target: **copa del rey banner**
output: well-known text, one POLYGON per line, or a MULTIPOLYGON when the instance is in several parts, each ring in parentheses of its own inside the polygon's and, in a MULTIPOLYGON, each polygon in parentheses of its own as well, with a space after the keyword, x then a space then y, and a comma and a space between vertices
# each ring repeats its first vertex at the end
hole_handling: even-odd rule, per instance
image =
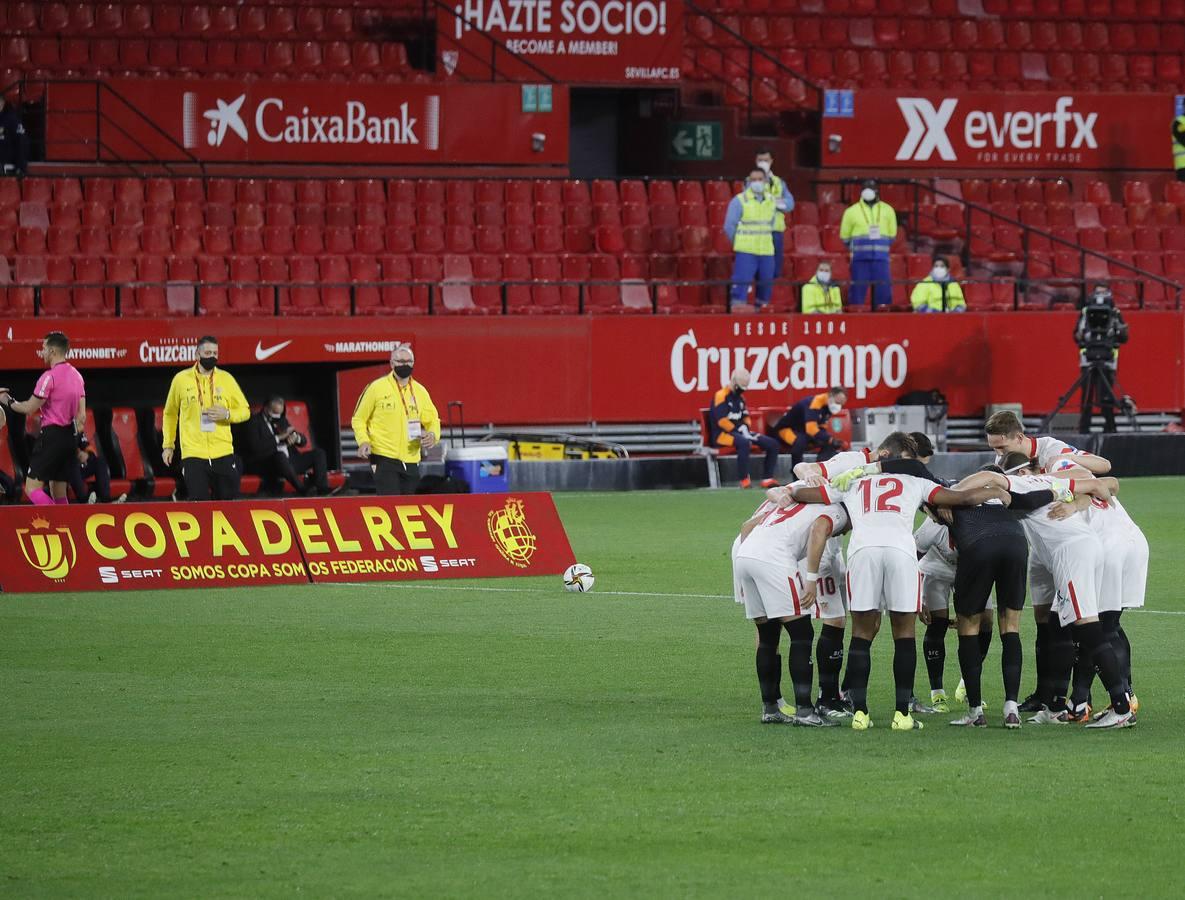
POLYGON ((857 167, 1028 169, 1171 169, 1169 128, 1174 114, 1174 96, 1163 94, 923 91, 857 90, 850 100, 825 109, 824 136, 838 136, 840 141, 823 140, 823 165, 857 167))
POLYGON ((96 90, 93 84, 54 83, 49 86, 47 105, 47 152, 54 160, 93 159, 95 146, 81 143, 100 122, 104 152, 117 159, 201 160, 223 162, 566 164, 568 155, 568 95, 565 87, 555 86, 549 112, 523 112, 520 87, 506 84, 350 84, 312 82, 151 80, 117 79, 110 82, 111 91, 96 90), (531 137, 537 133, 545 136, 541 150, 531 137))
POLYGON ((0 572, 0 589, 7 592, 149 589, 365 581, 558 574, 574 560, 566 535, 550 494, 526 493, 507 495, 448 495, 190 503, 134 504, 103 506, 0 507, 0 542, 13 549, 0 572))
POLYGON ((441 67, 446 73, 481 78, 497 76, 540 79, 544 74, 559 82, 598 84, 675 83, 680 77, 683 30, 683 3, 672 0, 461 0, 450 7, 437 5, 437 41, 441 67), (504 53, 494 42, 503 45, 511 54, 504 53), (526 60, 530 65, 520 64, 513 56, 526 60))

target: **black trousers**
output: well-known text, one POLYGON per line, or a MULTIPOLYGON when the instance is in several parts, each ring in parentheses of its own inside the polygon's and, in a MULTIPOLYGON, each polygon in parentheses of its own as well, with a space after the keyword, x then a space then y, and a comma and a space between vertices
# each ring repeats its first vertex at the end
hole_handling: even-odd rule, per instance
POLYGON ((232 454, 211 460, 190 457, 182 460, 182 473, 189 501, 222 500, 234 500, 240 496, 241 467, 236 457, 232 454))
POLYGON ((313 488, 326 495, 329 491, 327 472, 327 458, 325 452, 318 447, 307 451, 298 451, 290 449, 288 454, 277 452, 259 464, 259 473, 262 479, 260 489, 261 493, 278 494, 282 492, 283 482, 287 482, 299 493, 303 493, 308 489, 313 488))
POLYGON ((88 453, 88 462, 84 465, 78 462, 76 458, 72 466, 68 483, 75 496, 77 502, 86 503, 89 493, 86 482, 93 480, 95 493, 99 502, 107 503, 111 502, 110 483, 110 471, 107 462, 97 455, 88 453))
POLYGON ((414 493, 419 482, 419 463, 404 463, 398 460, 372 455, 371 461, 376 491, 378 495, 401 495, 414 493))

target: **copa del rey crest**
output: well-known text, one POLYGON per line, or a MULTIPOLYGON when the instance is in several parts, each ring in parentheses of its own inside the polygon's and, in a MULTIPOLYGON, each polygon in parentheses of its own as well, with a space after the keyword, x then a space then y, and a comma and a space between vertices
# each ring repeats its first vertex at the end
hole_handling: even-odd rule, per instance
POLYGON ((17 528, 16 532, 21 551, 27 563, 51 580, 57 581, 66 577, 77 561, 77 551, 70 529, 66 527, 53 528, 48 520, 42 517, 38 517, 32 520, 30 528, 17 528))

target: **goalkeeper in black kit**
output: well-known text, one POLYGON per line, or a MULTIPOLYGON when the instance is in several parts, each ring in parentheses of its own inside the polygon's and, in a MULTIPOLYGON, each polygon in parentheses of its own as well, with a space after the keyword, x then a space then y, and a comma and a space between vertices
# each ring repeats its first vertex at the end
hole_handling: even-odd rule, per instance
MULTIPOLYGON (((977 507, 961 507, 938 513, 950 530, 950 538, 958 553, 954 586, 954 603, 959 640, 958 659, 967 694, 968 714, 950 723, 957 726, 986 727, 981 687, 983 655, 980 636, 981 624, 993 586, 996 591, 996 604, 1002 648, 1001 667, 1005 693, 1004 720, 1005 728, 1020 728, 1021 722, 1018 704, 1023 653, 1019 635, 1020 614, 1025 602, 1028 564, 1028 543, 1019 518, 1058 499, 1051 490, 1021 494, 1009 493, 1009 506, 993 501, 977 507)), ((881 460, 836 477, 834 483, 881 471, 892 474, 909 474, 943 483, 916 459, 881 460)), ((986 466, 983 470, 1003 473, 998 466, 986 466)), ((967 488, 969 480, 956 484, 957 489, 967 488)))

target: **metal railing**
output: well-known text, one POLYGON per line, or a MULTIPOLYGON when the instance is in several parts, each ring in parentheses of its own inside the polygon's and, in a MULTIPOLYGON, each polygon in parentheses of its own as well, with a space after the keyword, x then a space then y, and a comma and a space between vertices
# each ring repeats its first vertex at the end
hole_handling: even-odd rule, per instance
POLYGON ((170 175, 177 176, 181 172, 168 161, 160 158, 113 115, 116 110, 138 124, 147 127, 153 134, 182 155, 182 159, 204 176, 206 164, 196 156, 116 89, 106 82, 98 79, 22 78, 3 89, 7 93, 15 88, 19 106, 28 109, 34 106, 26 99, 35 95, 43 99, 38 112, 40 116, 38 132, 43 145, 30 147, 30 159, 47 159, 50 142, 48 122, 51 113, 55 118, 55 128, 63 135, 54 142, 89 149, 81 155, 56 161, 105 163, 124 167, 134 175, 140 174, 137 166, 148 164, 158 166, 170 175), (93 90, 93 107, 53 106, 49 99, 54 84, 74 90, 84 86, 93 90), (124 158, 110 141, 116 137, 125 141, 148 158, 132 160, 124 158), (88 127, 79 128, 78 122, 94 123, 88 127))
MULTIPOLYGON (((1161 285, 1167 296, 1175 298, 1174 308, 1181 308, 1183 286, 1176 281, 1100 251, 1088 248, 1041 228, 1003 214, 981 204, 969 201, 918 179, 898 178, 879 178, 878 185, 902 185, 911 193, 911 201, 904 217, 908 231, 907 241, 916 251, 923 236, 931 245, 926 251, 958 256, 967 271, 975 267, 991 268, 987 261, 974 253, 974 245, 979 239, 973 232, 973 218, 979 217, 1017 229, 1021 238, 1018 266, 1009 266, 1013 261, 1003 258, 997 262, 1002 271, 1008 271, 1025 290, 1043 287, 1079 300, 1088 283, 1113 283, 1122 286, 1130 283, 1136 287, 1138 306, 1143 308, 1145 285, 1150 282, 1161 285), (1031 271, 1033 240, 1039 240, 1078 256, 1078 272, 1051 272, 1050 276, 1034 276, 1031 271), (931 217, 926 208, 939 206, 938 198, 943 198, 947 205, 962 205, 962 229, 954 237, 933 237, 921 226, 929 225, 937 232, 949 223, 941 222, 936 211, 931 217), (1087 275, 1087 259, 1096 259, 1105 264, 1108 275, 1087 275), (1115 278, 1108 273, 1115 266, 1131 277, 1115 278), (933 203, 922 203, 922 196, 929 194, 935 199, 933 203)), ((853 202, 863 180, 859 178, 815 179, 814 185, 840 184, 844 202, 853 202)), ((1012 251, 1004 251, 1000 256, 1015 255, 1012 251)), ((1054 256, 1051 265, 1057 264, 1054 256)))
POLYGON ((756 88, 761 87, 773 91, 780 102, 771 108, 758 102, 756 106, 758 114, 771 116, 788 109, 798 109, 818 114, 822 111, 824 87, 801 72, 787 66, 765 49, 752 43, 712 14, 689 0, 685 3, 686 15, 701 17, 711 23, 713 29, 728 36, 722 44, 707 43, 695 34, 689 23, 685 22, 685 50, 713 54, 720 60, 719 81, 722 86, 727 100, 730 84, 726 72, 730 59, 729 50, 742 50, 747 58, 744 76, 747 86, 745 107, 747 124, 751 127, 754 117, 756 88), (779 82, 779 75, 801 84, 805 88, 804 97, 792 96, 784 92, 779 82), (757 71, 757 63, 776 74, 769 76, 757 71))
MULTIPOLYGON (((454 39, 448 39, 448 44, 457 53, 488 67, 488 77, 476 78, 463 70, 461 76, 462 80, 481 81, 540 81, 554 83, 555 79, 542 68, 522 55, 510 50, 503 42, 489 34, 486 30, 471 24, 460 11, 461 5, 455 7, 439 0, 423 0, 422 25, 424 33, 434 35, 436 42, 436 61, 441 60, 440 41, 445 38, 445 33, 436 27, 436 15, 443 13, 452 18, 455 26, 459 22, 461 27, 479 35, 486 45, 489 59, 454 39), (506 71, 499 67, 500 60, 509 60, 526 69, 526 73, 514 73, 513 69, 506 71)), ((464 69, 458 58, 458 70, 464 69)))
MULTIPOLYGON (((752 308, 748 300, 735 305, 729 298, 730 281, 721 279, 621 278, 613 279, 498 280, 462 279, 356 282, 268 282, 264 281, 168 282, 14 283, 0 286, 0 295, 7 291, 9 315, 31 314, 36 317, 253 314, 278 316, 296 314, 354 316, 388 313, 448 315, 482 312, 502 315, 546 311, 557 313, 730 313, 752 308), (146 308, 129 301, 130 291, 153 290, 164 292, 166 301, 146 308), (101 300, 74 305, 71 294, 102 292, 101 300), (255 304, 232 303, 232 291, 255 292, 255 304), (531 291, 557 291, 549 304, 534 303, 531 291), (473 294, 480 288, 497 295, 497 303, 476 302, 473 294), (403 302, 387 303, 381 294, 385 290, 404 290, 403 302), (459 294, 459 304, 445 296, 451 293, 459 294), (630 294, 635 302, 625 302, 623 292, 630 294)), ((969 312, 1057 309, 1057 302, 1033 303, 1026 299, 1033 288, 1046 284, 1085 293, 1089 285, 1069 279, 958 278, 969 312), (991 291, 992 300, 985 305, 974 294, 978 284, 991 291)), ((853 282, 832 282, 839 287, 846 311, 885 314, 911 311, 905 291, 919 284, 917 279, 891 279, 894 303, 873 309, 869 290, 862 304, 852 307, 846 302, 853 282)), ((782 278, 774 282, 771 312, 796 315, 801 309, 801 289, 807 282, 782 278)), ((1135 284, 1135 302, 1121 303, 1121 308, 1144 308, 1142 281, 1113 279, 1112 283, 1135 284)), ((1185 286, 1172 282, 1171 302, 1153 308, 1181 310, 1185 286)))

